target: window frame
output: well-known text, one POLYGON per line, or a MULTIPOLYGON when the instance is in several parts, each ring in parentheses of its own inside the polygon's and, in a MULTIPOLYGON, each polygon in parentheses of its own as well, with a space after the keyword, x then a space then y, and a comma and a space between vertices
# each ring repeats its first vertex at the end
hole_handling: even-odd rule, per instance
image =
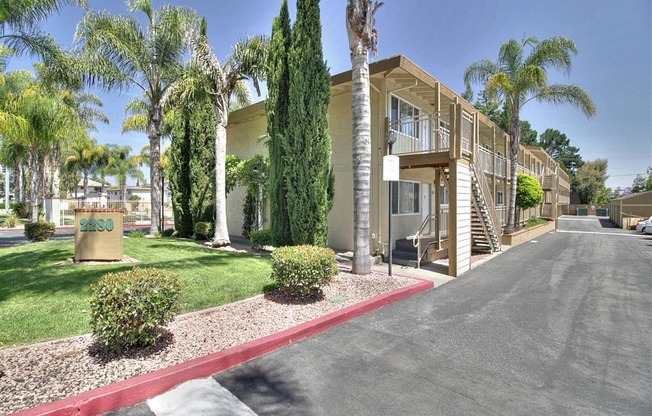
POLYGON ((391 187, 392 191, 390 197, 392 202, 391 206, 392 216, 398 216, 421 215, 421 184, 419 181, 407 180, 391 181, 392 186, 391 187), (412 212, 401 212, 402 207, 401 200, 401 184, 413 184, 412 207, 412 212), (394 196, 396 192, 396 205, 394 196), (416 210, 414 209, 416 204, 416 210))

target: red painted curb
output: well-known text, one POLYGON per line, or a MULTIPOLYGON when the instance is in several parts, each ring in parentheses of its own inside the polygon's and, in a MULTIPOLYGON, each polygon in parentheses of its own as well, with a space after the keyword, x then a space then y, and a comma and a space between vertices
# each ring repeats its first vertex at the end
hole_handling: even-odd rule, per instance
POLYGON ((300 325, 220 352, 201 357, 163 369, 105 386, 67 398, 15 413, 14 416, 91 416, 130 406, 162 393, 188 380, 207 377, 301 340, 388 304, 401 300, 434 287, 432 282, 424 281, 414 285, 383 294, 300 325))

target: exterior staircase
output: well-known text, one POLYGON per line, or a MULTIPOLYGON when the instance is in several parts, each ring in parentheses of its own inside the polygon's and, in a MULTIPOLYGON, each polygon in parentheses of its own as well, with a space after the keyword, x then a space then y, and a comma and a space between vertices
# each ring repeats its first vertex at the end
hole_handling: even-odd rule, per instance
MULTIPOLYGON (((394 264, 418 268, 417 259, 417 247, 415 247, 412 238, 404 238, 396 240, 395 249, 392 250, 392 262, 394 264)), ((424 247, 429 251, 434 250, 431 244, 435 242, 437 238, 425 236, 420 236, 422 251, 424 247)), ((429 262, 427 254, 420 263, 423 264, 429 262)), ((386 256, 385 261, 386 262, 390 261, 386 256)))
POLYGON ((501 250, 500 241, 500 226, 496 216, 493 201, 487 185, 486 180, 482 171, 478 172, 472 164, 472 220, 471 224, 472 234, 472 250, 477 251, 495 252, 501 250))

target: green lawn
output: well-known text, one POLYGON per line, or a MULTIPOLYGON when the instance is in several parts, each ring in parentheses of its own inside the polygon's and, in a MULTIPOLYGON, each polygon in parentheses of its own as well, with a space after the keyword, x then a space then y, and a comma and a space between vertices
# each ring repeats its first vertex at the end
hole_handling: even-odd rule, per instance
MULTIPOLYGON (((90 294, 90 285, 106 272, 130 269, 137 264, 52 266, 57 262, 71 259, 74 253, 73 240, 35 243, 0 249, 0 348, 61 338, 90 332, 88 306, 90 294)), ((139 260, 138 267, 158 267, 179 273, 184 285, 181 308, 183 312, 195 311, 244 299, 263 292, 264 287, 272 283, 270 278, 271 266, 269 258, 211 250, 199 246, 192 242, 169 239, 132 239, 124 239, 125 254, 139 260)))

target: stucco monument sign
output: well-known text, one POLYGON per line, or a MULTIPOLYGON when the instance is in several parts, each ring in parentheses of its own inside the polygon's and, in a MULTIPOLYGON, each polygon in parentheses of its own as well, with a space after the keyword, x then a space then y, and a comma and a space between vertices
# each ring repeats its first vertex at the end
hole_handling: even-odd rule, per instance
POLYGON ((123 257, 123 209, 97 208, 80 208, 75 210, 75 251, 74 262, 87 261, 120 261, 123 257))

